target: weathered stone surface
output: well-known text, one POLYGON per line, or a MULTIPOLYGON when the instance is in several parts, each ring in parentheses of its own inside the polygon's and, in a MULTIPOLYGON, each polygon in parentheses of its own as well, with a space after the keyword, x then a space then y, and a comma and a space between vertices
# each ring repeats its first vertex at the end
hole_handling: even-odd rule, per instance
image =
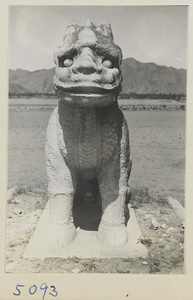
POLYGON ((67 28, 62 45, 55 50, 55 61, 56 67, 54 79, 54 85, 58 95, 59 103, 52 115, 48 124, 46 146, 46 164, 48 176, 48 188, 50 195, 50 216, 53 222, 61 230, 55 230, 55 239, 58 244, 66 244, 70 243, 75 236, 75 228, 73 223, 72 208, 77 185, 79 179, 86 181, 97 179, 102 200, 102 216, 98 232, 98 239, 103 243, 114 247, 125 245, 129 239, 125 225, 125 202, 129 189, 128 184, 131 168, 129 138, 128 128, 124 116, 118 107, 117 96, 120 92, 122 79, 120 67, 122 58, 121 49, 114 44, 111 28, 109 24, 96 26, 91 21, 87 21, 83 26, 71 25, 67 28))
MULTIPOLYGON (((97 233, 94 226, 92 230, 86 230, 86 228, 90 226, 90 223, 95 222, 96 226, 98 223, 98 218, 95 217, 100 213, 96 210, 92 211, 91 206, 88 211, 92 212, 92 218, 86 218, 84 221, 86 226, 78 226, 76 229, 76 238, 68 245, 64 247, 59 247, 53 242, 55 237, 53 234, 52 226, 53 226, 52 222, 49 218, 49 202, 45 208, 41 216, 37 226, 24 254, 24 258, 38 258, 43 259, 49 257, 59 257, 67 259, 75 257, 82 258, 135 258, 142 257, 146 259, 148 255, 147 248, 148 244, 143 244, 139 242, 141 231, 133 209, 129 205, 130 219, 126 226, 129 238, 128 243, 120 247, 113 247, 101 244, 97 238, 97 233)), ((80 219, 82 216, 82 211, 75 205, 76 214, 75 219, 80 219)))
POLYGON ((175 212, 181 220, 184 220, 185 216, 185 210, 183 206, 175 199, 171 197, 168 197, 168 200, 170 204, 174 210, 175 212))

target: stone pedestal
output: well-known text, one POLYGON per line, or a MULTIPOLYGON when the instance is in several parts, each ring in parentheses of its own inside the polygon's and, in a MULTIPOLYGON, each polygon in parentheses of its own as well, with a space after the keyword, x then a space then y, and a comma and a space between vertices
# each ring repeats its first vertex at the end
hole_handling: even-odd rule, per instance
POLYGON ((126 246, 114 248, 102 245, 97 238, 97 230, 100 219, 100 206, 96 205, 90 206, 74 207, 74 222, 76 226, 76 236, 72 243, 65 247, 58 247, 54 242, 54 232, 53 225, 50 220, 49 213, 49 204, 47 204, 40 218, 36 229, 28 245, 24 254, 24 258, 38 258, 43 259, 49 257, 72 258, 72 257, 85 258, 126 258, 147 257, 147 248, 139 242, 141 234, 133 209, 129 206, 130 217, 127 226, 129 240, 126 246))

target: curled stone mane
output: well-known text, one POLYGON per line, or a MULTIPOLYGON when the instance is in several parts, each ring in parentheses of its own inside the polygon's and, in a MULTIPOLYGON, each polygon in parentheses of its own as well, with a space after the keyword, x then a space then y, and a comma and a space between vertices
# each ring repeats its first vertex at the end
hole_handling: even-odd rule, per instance
POLYGON ((72 49, 77 49, 83 46, 87 45, 93 48, 97 48, 101 53, 110 52, 113 56, 118 57, 120 66, 122 61, 122 52, 119 46, 115 45, 113 39, 114 39, 112 31, 110 24, 102 24, 97 26, 88 19, 82 26, 75 24, 71 24, 67 26, 63 40, 63 46, 58 46, 55 53, 55 58, 60 52, 60 54, 67 52, 72 49))

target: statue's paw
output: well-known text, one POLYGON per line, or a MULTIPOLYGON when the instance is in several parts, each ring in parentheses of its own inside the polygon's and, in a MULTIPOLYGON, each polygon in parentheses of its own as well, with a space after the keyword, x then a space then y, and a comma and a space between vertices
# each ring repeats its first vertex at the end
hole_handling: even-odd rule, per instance
POLYGON ((76 230, 74 224, 61 224, 51 223, 50 226, 50 234, 52 241, 52 242, 56 248, 60 248, 65 247, 72 243, 76 235, 76 230))
POLYGON ((127 229, 124 224, 119 225, 115 226, 112 225, 112 226, 104 224, 100 224, 99 226, 98 233, 98 239, 102 244, 113 247, 117 247, 124 246, 128 241, 128 236, 127 229))

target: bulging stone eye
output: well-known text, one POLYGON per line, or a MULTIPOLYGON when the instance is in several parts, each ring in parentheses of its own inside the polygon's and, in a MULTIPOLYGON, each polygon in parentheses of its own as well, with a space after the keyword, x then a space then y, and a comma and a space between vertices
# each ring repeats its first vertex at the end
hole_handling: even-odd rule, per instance
POLYGON ((105 68, 109 68, 109 69, 113 68, 113 63, 109 60, 104 60, 102 63, 105 68))
POLYGON ((63 65, 65 67, 69 67, 73 65, 73 59, 68 58, 64 60, 63 65))

